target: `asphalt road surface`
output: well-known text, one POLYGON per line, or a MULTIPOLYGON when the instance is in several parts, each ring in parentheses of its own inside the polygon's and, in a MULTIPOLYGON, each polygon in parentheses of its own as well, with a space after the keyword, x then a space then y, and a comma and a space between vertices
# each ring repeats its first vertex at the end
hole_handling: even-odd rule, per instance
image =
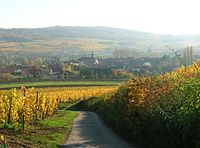
POLYGON ((116 135, 113 131, 106 126, 95 113, 91 112, 80 111, 79 113, 80 113, 78 117, 74 120, 73 128, 68 140, 66 142, 64 145, 65 148, 91 148, 129 148, 128 144, 123 140, 116 135))

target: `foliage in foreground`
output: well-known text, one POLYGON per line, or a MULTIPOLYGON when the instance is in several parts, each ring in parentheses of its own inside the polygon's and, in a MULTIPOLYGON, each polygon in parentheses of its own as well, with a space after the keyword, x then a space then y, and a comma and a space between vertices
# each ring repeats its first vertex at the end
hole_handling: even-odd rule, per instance
POLYGON ((34 88, 30 89, 23 88, 19 90, 15 89, 12 89, 8 91, 0 91, 0 128, 6 128, 23 129, 29 125, 30 125, 39 120, 47 118, 53 115, 57 110, 58 104, 61 102, 75 101, 85 99, 89 97, 96 96, 100 95, 107 92, 111 91, 116 88, 114 87, 83 87, 79 88, 44 88, 35 90, 34 88))
POLYGON ((98 112, 108 124, 119 131, 124 136, 144 147, 153 148, 159 148, 161 147, 166 148, 170 147, 183 148, 200 148, 200 74, 199 76, 200 68, 200 61, 189 67, 182 67, 172 73, 168 73, 160 76, 137 78, 133 79, 125 85, 121 86, 116 93, 110 96, 103 96, 80 103, 79 105, 86 109, 98 112))
POLYGON ((0 130, 0 134, 1 134, 5 135, 3 136, 6 141, 3 141, 0 138, 0 145, 4 142, 5 142, 6 146, 9 147, 16 147, 14 148, 23 147, 31 147, 38 148, 36 147, 49 148, 57 148, 58 146, 59 145, 63 143, 65 139, 69 134, 71 130, 72 125, 74 118, 79 114, 76 112, 68 111, 64 109, 63 110, 59 110, 51 117, 50 118, 39 121, 35 124, 30 127, 25 131, 21 131, 13 129, 4 129, 0 130))

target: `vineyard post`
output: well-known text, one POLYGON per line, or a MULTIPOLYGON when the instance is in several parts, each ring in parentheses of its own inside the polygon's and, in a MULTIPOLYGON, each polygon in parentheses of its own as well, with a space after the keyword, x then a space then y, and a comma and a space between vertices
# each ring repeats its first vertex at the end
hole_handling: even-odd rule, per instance
POLYGON ((38 109, 39 111, 38 107, 39 97, 39 92, 37 90, 36 101, 36 112, 35 113, 36 115, 35 116, 37 121, 38 117, 38 109))
POLYGON ((45 104, 45 110, 43 115, 43 119, 47 117, 48 117, 48 113, 49 107, 48 108, 49 103, 49 99, 47 98, 46 97, 45 104))
POLYGON ((12 104, 12 98, 9 99, 9 104, 8 117, 8 125, 11 121, 11 116, 12 104))
MULTIPOLYGON (((11 123, 11 111, 12 111, 13 95, 11 95, 11 97, 9 98, 9 110, 8 110, 8 114, 7 115, 8 116, 8 124, 10 124, 11 123)), ((12 90, 13 91, 13 90, 12 90)), ((13 93, 13 92, 12 93, 13 93)))
MULTIPOLYGON (((24 130, 25 124, 25 120, 24 109, 23 107, 22 114, 22 130, 24 130)), ((24 95, 23 95, 25 99, 26 95, 26 89, 24 87, 24 95)), ((24 103, 25 105, 25 102, 24 103)))

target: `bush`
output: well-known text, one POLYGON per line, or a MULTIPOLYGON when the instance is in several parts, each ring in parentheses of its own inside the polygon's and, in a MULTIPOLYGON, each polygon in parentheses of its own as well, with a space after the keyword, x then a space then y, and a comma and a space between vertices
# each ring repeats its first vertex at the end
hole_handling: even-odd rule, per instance
POLYGON ((195 148, 199 147, 200 135, 200 83, 198 67, 200 67, 200 63, 187 68, 183 67, 169 74, 169 73, 159 76, 136 78, 119 88, 118 91, 111 96, 106 96, 92 99, 87 101, 86 105, 81 107, 86 109, 96 111, 107 123, 118 131, 122 135, 144 147, 153 148, 169 148, 167 147, 176 148, 195 148))

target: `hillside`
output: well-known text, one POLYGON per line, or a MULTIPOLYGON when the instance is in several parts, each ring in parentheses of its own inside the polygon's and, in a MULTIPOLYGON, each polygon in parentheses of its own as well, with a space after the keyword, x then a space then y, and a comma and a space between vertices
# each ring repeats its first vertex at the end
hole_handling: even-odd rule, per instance
POLYGON ((106 27, 76 27, 68 26, 66 27, 57 26, 53 27, 43 28, 23 29, 0 29, 0 40, 3 41, 11 41, 16 42, 20 41, 22 42, 27 41, 31 41, 49 39, 59 39, 80 38, 91 38, 95 39, 112 40, 118 40, 116 41, 125 40, 130 40, 137 39, 135 40, 146 39, 150 39, 158 36, 158 35, 136 31, 127 30, 123 29, 112 28, 106 27))
POLYGON ((181 48, 187 46, 188 41, 193 43, 191 44, 197 46, 200 41, 200 35, 175 36, 169 35, 161 35, 129 30, 115 28, 105 27, 75 27, 69 26, 65 27, 57 26, 54 27, 43 28, 21 29, 0 29, 0 50, 20 50, 36 52, 60 51, 64 51, 69 53, 78 52, 77 54, 82 53, 86 51, 96 51, 100 54, 111 55, 113 51, 117 48, 128 48, 139 51, 146 51, 151 50, 165 53, 170 51, 163 46, 168 45, 177 48, 181 48))

